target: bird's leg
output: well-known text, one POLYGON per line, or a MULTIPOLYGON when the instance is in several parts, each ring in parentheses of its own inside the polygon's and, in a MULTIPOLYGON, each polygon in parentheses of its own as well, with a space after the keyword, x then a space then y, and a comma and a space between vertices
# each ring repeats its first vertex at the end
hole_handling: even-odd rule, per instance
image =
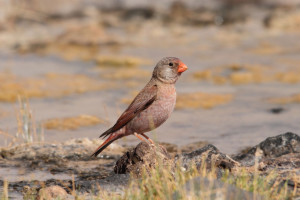
POLYGON ((143 133, 140 134, 147 139, 152 145, 154 145, 156 144, 152 141, 154 140, 151 140, 148 136, 143 133))
POLYGON ((146 142, 140 135, 135 132, 134 131, 134 135, 139 139, 144 142, 146 142))

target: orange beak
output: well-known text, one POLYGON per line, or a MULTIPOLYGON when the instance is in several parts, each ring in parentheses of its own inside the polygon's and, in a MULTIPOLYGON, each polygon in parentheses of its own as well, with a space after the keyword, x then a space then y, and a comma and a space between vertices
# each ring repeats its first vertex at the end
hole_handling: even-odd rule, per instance
POLYGON ((188 68, 184 63, 180 62, 179 61, 178 72, 179 73, 181 73, 187 70, 188 68))

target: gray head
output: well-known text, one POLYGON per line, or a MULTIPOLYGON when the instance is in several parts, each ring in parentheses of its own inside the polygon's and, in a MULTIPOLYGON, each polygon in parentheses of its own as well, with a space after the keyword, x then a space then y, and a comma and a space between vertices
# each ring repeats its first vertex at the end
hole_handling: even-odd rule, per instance
POLYGON ((165 57, 159 61, 154 69, 152 77, 155 78, 164 83, 167 83, 172 84, 176 82, 181 74, 183 72, 188 69, 186 65, 178 58, 174 57, 165 57))

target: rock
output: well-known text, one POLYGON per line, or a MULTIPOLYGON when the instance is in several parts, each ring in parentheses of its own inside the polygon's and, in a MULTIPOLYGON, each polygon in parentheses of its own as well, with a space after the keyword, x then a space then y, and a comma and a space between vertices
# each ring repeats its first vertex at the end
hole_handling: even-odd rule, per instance
POLYGON ((184 153, 180 155, 176 155, 174 161, 170 156, 170 155, 165 148, 159 145, 159 146, 154 147, 145 142, 141 142, 136 148, 125 153, 116 163, 114 168, 114 172, 118 174, 132 173, 138 176, 141 175, 142 169, 155 166, 158 162, 162 161, 166 165, 173 164, 178 164, 186 170, 188 170, 192 165, 196 165, 197 168, 200 168, 204 159, 207 169, 211 169, 212 167, 216 167, 219 169, 227 169, 231 170, 235 165, 240 165, 227 155, 222 153, 214 146, 210 144, 204 147, 194 151, 190 153, 184 153))
POLYGON ((101 191, 105 191, 111 193, 111 192, 116 193, 123 194, 125 190, 129 183, 130 178, 130 174, 116 174, 112 172, 111 174, 106 177, 102 179, 96 180, 87 180, 77 181, 75 182, 76 186, 76 191, 80 191, 81 193, 93 191, 95 193, 99 192, 101 189, 101 191))
MULTIPOLYGON (((197 197, 195 199, 210 199, 214 200, 219 199, 228 199, 233 200, 248 199, 252 199, 259 200, 264 199, 260 196, 256 195, 254 197, 253 193, 240 189, 230 184, 223 183, 222 181, 214 179, 209 179, 205 177, 197 177, 195 178, 190 180, 184 185, 184 189, 187 195, 188 196, 193 198, 190 199, 194 199, 193 197, 197 197)), ((173 196, 172 199, 177 200, 175 199, 179 199, 180 195, 178 191, 176 191, 173 196)))
POLYGON ((286 183, 290 191, 296 191, 295 195, 300 195, 300 191, 294 189, 300 187, 299 181, 300 173, 300 137, 296 134, 289 132, 274 137, 270 137, 265 140, 259 144, 251 148, 243 153, 234 156, 234 159, 240 162, 243 167, 247 167, 250 172, 258 169, 261 175, 267 175, 275 172, 277 181, 282 185, 286 183))
POLYGON ((158 162, 162 162, 164 164, 170 164, 171 157, 163 146, 157 145, 159 146, 153 146, 145 142, 140 142, 134 149, 127 152, 117 161, 115 166, 114 168, 114 172, 118 174, 132 173, 138 176, 140 176, 142 172, 143 169, 151 168, 155 166, 158 162))
MULTIPOLYGON (((289 154, 283 155, 279 157, 275 158, 265 158, 260 161, 258 165, 258 170, 262 172, 267 175, 268 173, 276 171, 277 177, 279 181, 280 179, 283 185, 286 181, 287 181, 289 188, 290 186, 292 191, 295 187, 300 188, 299 180, 300 176, 300 154, 298 153, 291 153, 289 154)), ((300 195, 300 189, 297 194, 300 195)))
POLYGON ((247 166, 253 166, 255 162, 255 154, 258 158, 260 162, 263 158, 273 158, 280 157, 280 156, 292 153, 300 153, 300 137, 296 134, 290 132, 286 132, 288 133, 277 135, 279 136, 270 137, 265 140, 259 144, 250 149, 244 153, 236 155, 233 158, 238 161, 241 162, 242 165, 247 166))
POLYGON ((274 114, 279 114, 285 111, 285 109, 281 107, 274 107, 276 108, 271 108, 269 111, 274 114))
POLYGON ((40 189, 40 190, 37 197, 38 200, 42 200, 59 199, 66 199, 68 195, 66 191, 61 187, 56 185, 52 186, 51 186, 44 188, 40 189))
POLYGON ((190 153, 185 153, 176 157, 174 162, 179 162, 180 165, 187 170, 193 165, 196 165, 197 168, 200 168, 203 163, 201 162, 205 160, 207 169, 211 169, 212 167, 216 167, 219 169, 228 169, 230 170, 235 166, 240 164, 236 162, 231 158, 227 155, 222 153, 214 146, 210 144, 209 144, 201 148, 190 153))

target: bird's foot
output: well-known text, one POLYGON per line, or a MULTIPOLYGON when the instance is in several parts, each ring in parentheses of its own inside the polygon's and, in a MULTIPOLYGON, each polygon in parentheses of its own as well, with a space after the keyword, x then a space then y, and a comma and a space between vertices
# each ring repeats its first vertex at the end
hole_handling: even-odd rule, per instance
POLYGON ((155 144, 154 143, 150 143, 150 146, 155 147, 155 144))

